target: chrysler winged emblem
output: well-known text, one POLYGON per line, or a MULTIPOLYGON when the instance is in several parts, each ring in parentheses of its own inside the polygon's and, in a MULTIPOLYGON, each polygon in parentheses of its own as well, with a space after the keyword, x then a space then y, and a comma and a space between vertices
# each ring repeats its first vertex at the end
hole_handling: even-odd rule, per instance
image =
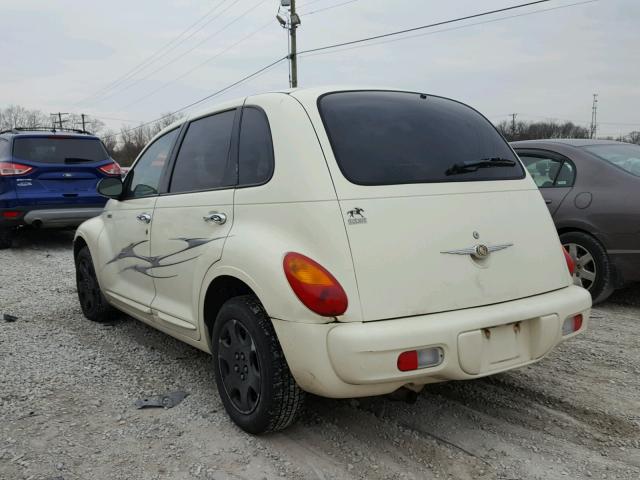
POLYGON ((492 252, 503 250, 512 246, 513 246, 513 243, 506 243, 504 244, 491 245, 479 244, 475 245, 471 247, 460 249, 455 250, 441 251, 440 253, 444 254, 465 255, 470 255, 477 259, 482 259, 487 258, 490 254, 492 252))

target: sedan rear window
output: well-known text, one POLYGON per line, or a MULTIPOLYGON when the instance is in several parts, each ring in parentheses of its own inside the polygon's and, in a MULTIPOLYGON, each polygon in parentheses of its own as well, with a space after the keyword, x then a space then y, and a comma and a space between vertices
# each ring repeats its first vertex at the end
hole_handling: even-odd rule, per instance
POLYGON ((344 176, 353 183, 363 185, 375 185, 519 179, 524 177, 524 170, 506 142, 489 122, 475 110, 458 102, 440 97, 422 95, 417 93, 374 91, 353 91, 327 94, 319 99, 319 109, 337 161, 344 176))
POLYGON ((101 161, 106 160, 109 156, 99 139, 93 138, 57 137, 20 137, 14 139, 13 156, 17 159, 42 163, 53 164, 64 164, 101 161))
POLYGON ((591 145, 583 147, 586 150, 604 160, 636 176, 640 176, 640 146, 633 144, 621 144, 611 144, 591 145))

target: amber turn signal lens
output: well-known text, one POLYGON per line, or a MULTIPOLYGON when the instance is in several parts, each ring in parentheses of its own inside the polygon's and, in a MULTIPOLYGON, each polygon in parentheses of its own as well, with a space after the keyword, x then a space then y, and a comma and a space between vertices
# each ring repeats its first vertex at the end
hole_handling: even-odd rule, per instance
POLYGON ((332 274, 315 261, 299 253, 291 252, 285 255, 283 266, 286 277, 295 294, 306 307, 321 316, 338 316, 343 314, 348 306, 347 294, 332 274))

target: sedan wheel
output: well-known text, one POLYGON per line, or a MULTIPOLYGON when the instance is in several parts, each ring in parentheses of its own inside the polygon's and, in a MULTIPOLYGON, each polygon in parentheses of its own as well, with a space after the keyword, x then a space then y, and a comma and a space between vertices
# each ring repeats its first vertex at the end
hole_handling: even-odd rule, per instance
POLYGON ((575 283, 590 291, 595 283, 597 274, 597 267, 593 255, 584 247, 575 243, 568 243, 563 245, 573 260, 576 267, 573 276, 575 283))
POLYGON ((581 286, 589 291, 595 304, 606 300, 614 290, 614 271, 604 246, 594 237, 584 232, 570 231, 560 235, 561 243, 574 261, 576 268, 573 275, 574 283, 581 286))

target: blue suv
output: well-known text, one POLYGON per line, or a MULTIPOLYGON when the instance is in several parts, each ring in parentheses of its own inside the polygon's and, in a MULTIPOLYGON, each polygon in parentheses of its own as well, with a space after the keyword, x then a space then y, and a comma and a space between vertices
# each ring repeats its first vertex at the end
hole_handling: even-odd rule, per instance
POLYGON ((16 230, 23 226, 58 228, 73 227, 102 212, 106 199, 97 193, 96 186, 99 180, 105 177, 120 177, 120 167, 110 156, 99 138, 85 132, 36 129, 13 129, 0 132, 0 248, 9 248, 16 230))

